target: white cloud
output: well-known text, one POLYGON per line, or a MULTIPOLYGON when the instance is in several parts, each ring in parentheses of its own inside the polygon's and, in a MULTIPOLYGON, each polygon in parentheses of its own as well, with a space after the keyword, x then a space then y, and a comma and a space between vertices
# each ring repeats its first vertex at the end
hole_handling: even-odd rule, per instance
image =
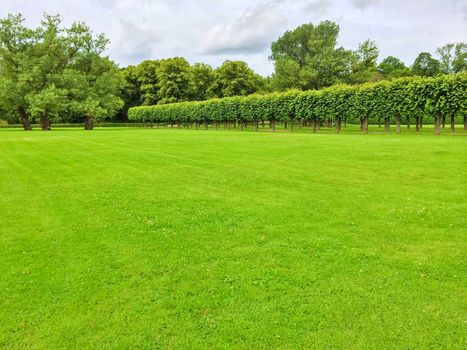
POLYGON ((347 48, 356 48, 358 44, 367 38, 376 40, 381 52, 381 58, 392 54, 411 64, 420 51, 432 51, 448 42, 466 41, 467 25, 467 5, 465 0, 246 0, 81 0, 18 0, 12 1, 0 0, 0 14, 22 12, 31 26, 37 25, 44 11, 52 14, 61 13, 67 26, 74 21, 84 21, 97 33, 104 32, 111 41, 108 54, 122 66, 136 64, 145 59, 153 59, 184 55, 190 62, 206 62, 215 66, 219 65, 226 59, 239 59, 247 61, 255 70, 264 75, 272 73, 273 63, 268 60, 270 43, 277 39, 282 33, 304 23, 331 20, 338 22, 341 28, 339 44, 347 48))
POLYGON ((359 9, 363 9, 362 10, 372 5, 375 5, 381 1, 379 0, 351 0, 351 3, 356 7, 359 9))
POLYGON ((206 54, 224 54, 255 53, 262 52, 270 46, 271 40, 274 36, 280 35, 280 28, 286 27, 286 19, 278 10, 279 1, 271 1, 259 5, 251 9, 247 9, 242 15, 227 24, 215 25, 208 32, 202 43, 200 52, 206 54))

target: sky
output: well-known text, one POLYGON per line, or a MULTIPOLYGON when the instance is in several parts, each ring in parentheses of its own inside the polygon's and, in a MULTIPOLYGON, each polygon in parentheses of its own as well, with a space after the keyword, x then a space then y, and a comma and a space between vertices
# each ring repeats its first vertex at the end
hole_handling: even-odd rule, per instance
POLYGON ((433 53, 445 43, 467 41, 467 0, 248 0, 22 0, 0 0, 0 17, 4 17, 9 13, 22 13, 28 26, 36 26, 44 13, 62 15, 64 26, 76 21, 83 21, 92 28, 95 33, 104 33, 111 41, 107 54, 122 67, 149 59, 157 59, 178 56, 185 57, 190 63, 205 62, 217 67, 225 60, 244 60, 257 72, 263 75, 270 75, 275 67, 269 59, 271 43, 287 31, 305 23, 318 23, 324 20, 332 20, 340 25, 339 45, 349 49, 356 49, 360 43, 367 39, 375 40, 380 50, 379 61, 390 55, 398 57, 408 65, 412 64, 417 55, 424 50, 433 53))

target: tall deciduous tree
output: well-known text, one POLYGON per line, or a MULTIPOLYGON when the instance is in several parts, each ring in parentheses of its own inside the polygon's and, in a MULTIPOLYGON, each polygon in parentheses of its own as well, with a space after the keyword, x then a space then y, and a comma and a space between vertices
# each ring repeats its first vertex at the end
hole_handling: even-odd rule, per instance
POLYGON ((435 76, 441 73, 440 62, 434 58, 433 58, 431 54, 427 52, 421 52, 415 60, 412 69, 413 74, 420 76, 429 77, 435 76))
POLYGON ((352 83, 362 83, 374 80, 376 78, 377 68, 377 60, 379 53, 379 51, 375 42, 370 40, 367 40, 360 44, 357 50, 353 53, 353 57, 351 67, 351 71, 348 78, 347 77, 347 82, 352 83))
POLYGON ((16 15, 9 15, 5 18, 0 20, 0 103, 3 109, 9 115, 18 118, 22 123, 25 130, 31 130, 31 120, 28 114, 28 103, 26 96, 31 92, 33 87, 29 84, 28 77, 29 66, 28 59, 32 54, 33 46, 36 41, 36 37, 34 32, 24 26, 24 18, 20 14, 16 15))
POLYGON ((349 65, 352 55, 350 51, 337 47, 337 40, 339 33, 339 27, 335 22, 325 21, 315 25, 309 23, 301 26, 292 31, 288 31, 276 41, 272 44, 271 49, 272 53, 270 57, 275 63, 276 70, 274 75, 275 85, 282 89, 289 88, 297 88, 305 90, 310 89, 316 89, 332 85, 336 82, 341 81, 348 73, 349 65))
POLYGON ((467 70, 467 43, 462 42, 460 43, 451 43, 437 49, 437 53, 440 58, 440 67, 442 72, 446 74, 450 74, 462 72, 467 70))
POLYGON ((392 79, 396 78, 403 77, 410 75, 410 69, 399 59, 393 56, 387 56, 378 66, 377 71, 381 74, 384 79, 392 79))
POLYGON ((142 105, 143 101, 141 91, 141 84, 138 78, 138 72, 137 67, 131 65, 121 69, 121 71, 125 82, 121 92, 121 96, 124 102, 123 108, 119 111, 117 116, 119 121, 126 121, 127 117, 128 109, 132 107, 142 105))
POLYGON ((199 101, 206 100, 211 98, 215 95, 214 88, 215 80, 215 76, 213 68, 209 65, 202 63, 197 63, 192 66, 192 70, 194 87, 193 99, 199 101))
POLYGON ((145 60, 139 64, 136 68, 135 74, 139 83, 142 102, 143 105, 154 105, 158 103, 160 99, 159 92, 159 80, 157 71, 160 65, 160 61, 156 60, 145 60))
POLYGON ((262 78, 253 72, 244 61, 232 61, 226 60, 220 67, 215 70, 215 92, 218 97, 225 97, 247 95, 252 94, 262 89, 262 78))
POLYGON ((160 104, 163 104, 190 100, 194 90, 194 86, 192 73, 190 65, 183 57, 176 57, 167 59, 161 60, 157 70, 160 104))

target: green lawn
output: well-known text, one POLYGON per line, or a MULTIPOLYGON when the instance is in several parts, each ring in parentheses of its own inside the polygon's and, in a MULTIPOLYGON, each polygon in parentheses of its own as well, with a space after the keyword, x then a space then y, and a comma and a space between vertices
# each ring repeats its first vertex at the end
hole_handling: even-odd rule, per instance
POLYGON ((465 349, 467 310, 467 137, 425 134, 390 135, 274 133, 106 128, 87 132, 75 129, 25 132, 18 130, 0 130, 0 348, 80 348, 155 348, 178 349, 204 348, 297 349, 321 348, 392 349, 465 349))

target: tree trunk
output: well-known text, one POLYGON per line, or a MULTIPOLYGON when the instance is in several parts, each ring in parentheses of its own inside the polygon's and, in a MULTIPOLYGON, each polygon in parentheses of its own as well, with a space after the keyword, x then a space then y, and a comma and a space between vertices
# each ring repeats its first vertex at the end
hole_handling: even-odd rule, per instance
POLYGON ((396 133, 399 134, 401 133, 401 119, 400 115, 397 115, 396 118, 396 133))
POLYGON ((84 130, 93 130, 94 125, 93 124, 93 119, 94 118, 88 116, 84 117, 84 130))
POLYGON ((341 119, 340 117, 336 117, 335 123, 336 133, 340 133, 341 129, 341 119))
POLYGON ((388 117, 384 117, 384 126, 385 132, 389 132, 390 130, 389 122, 389 118, 388 117))
POLYGON ((438 136, 441 132, 441 117, 437 116, 435 118, 435 132, 438 136))
POLYGON ((364 131, 363 130, 364 126, 363 119, 364 118, 360 118, 360 130, 364 131))
POLYGON ((378 127, 381 128, 382 127, 381 122, 381 118, 378 118, 378 127))
POLYGON ((288 125, 287 121, 284 121, 284 129, 287 130, 288 125))
POLYGON ((20 112, 20 116, 21 122, 25 131, 28 131, 32 130, 31 122, 30 121, 25 112, 21 111, 20 112))
POLYGON ((312 121, 313 134, 314 133, 316 133, 317 129, 317 121, 315 117, 312 121))
POLYGON ((45 131, 51 130, 51 127, 49 119, 46 115, 40 117, 40 125, 42 130, 45 131))
POLYGON ((272 131, 275 132, 275 120, 272 120, 272 131))
POLYGON ((418 117, 415 118, 416 122, 416 132, 419 132, 420 130, 420 126, 419 128, 420 124, 420 118, 418 117))
POLYGON ((410 117, 407 117, 406 119, 407 129, 410 129, 410 117))
POLYGON ((364 133, 367 134, 368 134, 369 121, 369 117, 367 115, 364 119, 364 124, 363 129, 364 127, 364 133))
POLYGON ((265 122, 266 121, 262 120, 262 128, 266 127, 265 126, 265 122))
POLYGON ((451 132, 455 132, 455 116, 453 113, 450 118, 450 126, 451 132))
POLYGON ((442 128, 445 129, 446 120, 446 116, 444 114, 442 117, 442 128))
POLYGON ((420 117, 419 125, 420 131, 423 127, 423 117, 424 116, 420 117))

